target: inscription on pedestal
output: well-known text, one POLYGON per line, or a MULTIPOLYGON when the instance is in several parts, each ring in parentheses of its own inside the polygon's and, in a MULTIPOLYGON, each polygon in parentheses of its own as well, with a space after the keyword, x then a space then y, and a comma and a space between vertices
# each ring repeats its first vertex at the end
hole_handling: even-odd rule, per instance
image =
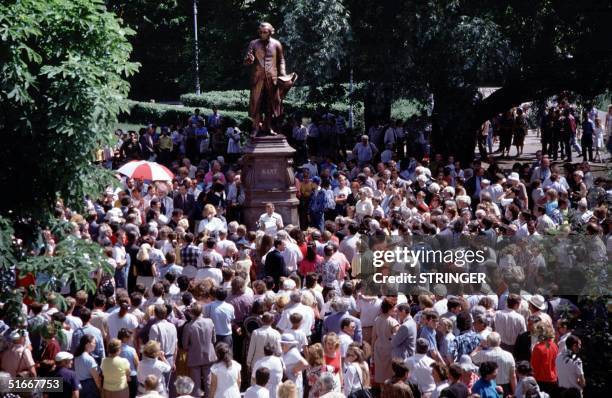
POLYGON ((284 136, 255 137, 245 148, 245 154, 243 158, 243 165, 245 196, 244 214, 246 223, 249 228, 255 228, 257 219, 265 210, 265 202, 273 202, 277 212, 281 214, 285 224, 299 225, 299 218, 297 214, 297 207, 299 203, 296 197, 296 189, 293 176, 292 159, 295 150, 289 146, 284 136))

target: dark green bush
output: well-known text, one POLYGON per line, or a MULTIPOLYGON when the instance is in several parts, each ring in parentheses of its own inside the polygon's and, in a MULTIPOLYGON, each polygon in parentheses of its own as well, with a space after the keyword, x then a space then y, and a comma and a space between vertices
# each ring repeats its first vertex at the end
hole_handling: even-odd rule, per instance
MULTIPOLYGON (((147 124, 149 123, 162 124, 185 123, 189 117, 193 114, 195 108, 178 105, 172 105, 143 102, 128 100, 129 113, 124 113, 120 115, 119 120, 123 122, 138 124, 147 124)), ((246 112, 242 112, 226 110, 219 111, 223 116, 232 118, 239 123, 248 116, 246 112)), ((211 109, 203 107, 199 107, 204 116, 212 113, 211 109)))

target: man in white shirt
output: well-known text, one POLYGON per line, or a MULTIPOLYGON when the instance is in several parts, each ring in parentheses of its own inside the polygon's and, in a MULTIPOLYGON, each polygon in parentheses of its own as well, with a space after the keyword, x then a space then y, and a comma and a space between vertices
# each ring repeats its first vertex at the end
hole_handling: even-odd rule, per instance
POLYGON ((409 376, 410 383, 417 385, 422 395, 429 396, 435 388, 435 382, 433 378, 431 364, 435 363, 435 361, 427 355, 429 348, 429 342, 423 338, 419 338, 416 342, 416 354, 410 357, 406 360, 406 364, 410 371, 409 376))
POLYGON ((514 393, 516 387, 515 366, 514 356, 509 352, 504 350, 500 347, 501 339, 499 333, 495 332, 491 332, 486 339, 488 349, 484 349, 482 345, 477 348, 470 354, 474 363, 478 365, 484 362, 491 361, 496 363, 498 367, 497 374, 495 380, 498 386, 502 386, 505 392, 514 393))
POLYGON ((267 235, 275 236, 280 229, 281 231, 284 227, 282 216, 278 213, 274 212, 275 208, 273 203, 266 203, 266 212, 259 217, 258 224, 260 229, 266 232, 267 235))
POLYGON ((347 351, 350 344, 354 342, 353 337, 356 329, 356 325, 353 319, 347 317, 347 318, 342 319, 340 326, 341 330, 338 335, 340 342, 340 354, 344 364, 347 351))
POLYGON ((262 316, 263 325, 252 332, 248 351, 246 359, 246 363, 249 368, 252 368, 255 363, 264 356, 264 349, 265 345, 270 343, 275 345, 280 354, 281 349, 280 342, 281 338, 281 334, 271 326, 274 322, 274 315, 269 312, 265 312, 262 316))
POLYGON ((518 335, 526 331, 525 317, 518 313, 517 310, 521 302, 521 297, 515 294, 509 294, 507 301, 507 309, 496 311, 494 324, 497 332, 499 333, 501 342, 500 346, 507 351, 512 352, 518 335))
POLYGON ((276 326, 284 333, 291 331, 292 327, 289 317, 294 313, 297 312, 301 314, 303 318, 300 328, 308 338, 312 333, 312 329, 314 325, 314 312, 312 308, 301 303, 301 292, 295 291, 290 294, 290 300, 291 304, 284 309, 281 315, 281 318, 276 326))
POLYGON ((267 343, 264 347, 264 356, 255 362, 252 369, 251 374, 252 381, 255 382, 255 376, 258 369, 263 368, 267 368, 270 373, 270 378, 266 386, 269 392, 270 398, 276 398, 278 386, 282 383, 283 376, 285 368, 281 358, 276 354, 278 354, 276 345, 272 343, 267 343))
POLYGON ((581 348, 581 341, 577 336, 571 335, 566 340, 566 349, 559 352, 555 362, 557 372, 559 389, 563 391, 570 388, 576 388, 581 391, 584 389, 586 383, 581 359, 577 355, 581 348))
POLYGON ((291 273, 297 271, 298 265, 303 259, 303 255, 298 245, 292 240, 287 232, 283 230, 279 230, 277 234, 277 239, 282 239, 285 243, 285 249, 281 253, 284 259, 287 272, 291 273))
POLYGON ((209 256, 203 256, 203 267, 197 270, 194 278, 197 282, 206 278, 211 278, 215 282, 216 286, 221 286, 223 282, 223 277, 221 269, 212 266, 212 258, 209 256))
POLYGON ((269 390, 265 387, 268 383, 270 379, 270 371, 266 368, 261 368, 257 369, 254 376, 254 384, 249 387, 244 394, 244 398, 269 398, 269 390))
POLYGON ((359 229, 358 225, 354 223, 350 223, 348 226, 348 234, 342 241, 339 246, 338 251, 344 255, 348 261, 352 263, 353 257, 358 253, 357 249, 357 245, 361 237, 358 233, 359 229))

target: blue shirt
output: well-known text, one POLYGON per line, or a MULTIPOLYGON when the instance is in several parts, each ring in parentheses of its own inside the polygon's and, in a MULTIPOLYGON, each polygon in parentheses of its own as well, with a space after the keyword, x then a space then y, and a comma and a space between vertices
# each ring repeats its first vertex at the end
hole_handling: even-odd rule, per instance
POLYGON ((480 345, 482 338, 479 334, 473 331, 469 330, 464 332, 455 338, 449 345, 449 353, 455 361, 459 361, 462 355, 469 355, 480 345))
POLYGON ((486 381, 482 377, 472 386, 472 394, 479 394, 481 398, 500 398, 501 396, 496 389, 497 385, 495 380, 486 381))
POLYGON ((434 350, 438 350, 436 338, 436 331, 430 327, 424 326, 421 331, 421 336, 419 337, 426 339, 429 343, 429 347, 430 351, 434 350))
POLYGON ((137 370, 134 359, 138 356, 137 355, 136 350, 131 346, 127 344, 123 343, 122 342, 122 346, 120 354, 121 357, 127 359, 130 364, 131 375, 133 376, 137 375, 137 370))
POLYGON ((63 391, 56 393, 49 393, 48 396, 50 398, 71 398, 73 392, 79 390, 81 387, 79 382, 74 371, 66 368, 62 366, 53 373, 51 377, 61 377, 63 380, 63 391))
POLYGON ((76 357, 74 360, 74 367, 77 379, 80 381, 83 381, 88 379, 92 379, 91 369, 97 369, 98 366, 95 360, 91 355, 85 352, 80 356, 76 357))
POLYGON ((217 300, 205 306, 205 316, 211 319, 214 325, 216 335, 221 336, 227 336, 232 334, 231 325, 232 321, 235 319, 234 308, 229 303, 217 300))
POLYGON ((96 340, 96 345, 94 350, 91 355, 97 360, 102 360, 105 356, 104 344, 100 330, 93 326, 89 324, 75 330, 72 336, 71 347, 74 354, 79 345, 80 340, 83 335, 88 334, 92 335, 96 340))

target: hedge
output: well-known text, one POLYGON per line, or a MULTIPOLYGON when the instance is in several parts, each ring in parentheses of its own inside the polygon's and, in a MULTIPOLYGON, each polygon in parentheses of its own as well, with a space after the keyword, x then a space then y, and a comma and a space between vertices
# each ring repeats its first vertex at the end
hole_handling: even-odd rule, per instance
MULTIPOLYGON (((211 91, 205 92, 199 95, 195 94, 184 94, 180 96, 181 103, 186 106, 205 108, 211 108, 215 105, 219 110, 246 111, 248 108, 250 95, 249 90, 227 90, 225 91, 211 91)), ((299 110, 315 111, 318 106, 305 102, 307 88, 301 87, 296 87, 291 90, 283 102, 286 113, 292 113, 299 110)), ((332 110, 343 112, 348 112, 348 104, 343 102, 337 102, 331 105, 332 110)))
MULTIPOLYGON (((204 105, 204 99, 201 105, 192 105, 203 98, 209 99, 213 97, 212 93, 218 96, 222 95, 229 100, 226 104, 230 104, 232 97, 235 101, 239 101, 238 93, 243 92, 247 94, 248 102, 248 90, 232 90, 227 91, 209 92, 199 96, 188 94, 181 96, 182 100, 189 95, 191 106, 161 104, 149 102, 142 102, 127 100, 129 113, 124 113, 119 116, 119 122, 145 125, 150 123, 165 124, 185 123, 194 112, 195 108, 199 108, 204 116, 212 113, 211 107, 204 105)), ((392 107, 392 118, 406 119, 419 111, 419 104, 406 100, 397 100, 392 107)), ((248 120, 247 109, 248 103, 239 108, 226 107, 216 103, 221 114, 225 117, 230 117, 241 125, 245 125, 245 119, 248 120)), ((297 110, 306 111, 314 110, 314 105, 296 104, 286 100, 284 104, 286 113, 292 113, 297 110)), ((360 102, 355 108, 355 127, 361 130, 363 121, 363 107, 360 102)), ((333 111, 340 112, 348 117, 348 105, 344 103, 336 103, 331 106, 333 111)))
MULTIPOLYGON (((178 122, 185 123, 190 116, 193 115, 195 108, 181 105, 172 105, 144 102, 140 102, 128 100, 129 113, 124 113, 119 116, 119 121, 124 122, 138 124, 146 124, 150 123, 161 124, 174 124, 178 122)), ((247 117, 247 113, 243 112, 227 110, 220 110, 221 114, 226 117, 230 117, 240 123, 247 117)), ((201 113, 205 116, 212 113, 211 109, 200 107, 201 113)))

